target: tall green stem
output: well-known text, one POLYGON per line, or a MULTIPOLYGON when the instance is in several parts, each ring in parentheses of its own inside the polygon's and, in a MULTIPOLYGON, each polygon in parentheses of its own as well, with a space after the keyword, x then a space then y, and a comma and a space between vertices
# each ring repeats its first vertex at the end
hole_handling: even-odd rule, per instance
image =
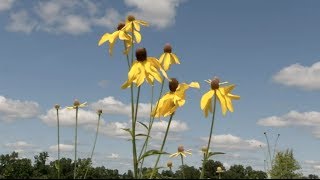
MULTIPOLYGON (((174 113, 172 113, 168 122, 168 123, 165 134, 160 150, 160 152, 162 152, 166 141, 170 126, 172 119, 174 115, 174 113)), ((152 179, 156 171, 157 166, 159 162, 161 155, 160 153, 158 156, 152 172, 152 175, 151 173, 150 179, 152 179)))
MULTIPOLYGON (((92 158, 94 153, 95 148, 98 135, 100 123, 101 115, 102 114, 98 113, 98 120, 97 127, 96 131, 95 138, 91 154, 90 159, 91 163, 92 162, 92 158)), ((89 164, 87 168, 83 179, 85 179, 87 174, 90 167, 89 164)))
POLYGON ((267 141, 268 150, 270 163, 270 170, 272 167, 272 161, 271 157, 272 159, 271 154, 270 146, 269 142, 266 132, 264 133, 267 141))
MULTIPOLYGON (((139 155, 139 159, 141 158, 142 154, 146 152, 147 150, 148 143, 151 131, 155 117, 154 116, 150 116, 150 118, 148 130, 147 135, 141 150, 139 155)), ((156 110, 158 107, 159 101, 162 95, 164 84, 164 80, 161 85, 160 93, 158 99, 157 103, 155 107, 156 110)), ((142 170, 143 165, 144 161, 144 159, 142 159, 141 165, 140 169, 142 170)), ((152 85, 152 100, 153 98, 153 93, 154 89, 152 85)), ((152 107, 153 101, 151 101, 151 114, 152 112, 152 107)))
POLYGON ((78 107, 76 107, 76 118, 75 133, 75 138, 74 147, 75 145, 74 150, 75 148, 74 155, 74 179, 76 179, 76 175, 77 163, 77 131, 78 127, 77 129, 78 123, 78 107))
POLYGON ((132 134, 133 138, 132 136, 133 150, 133 155, 134 171, 134 178, 137 179, 138 167, 137 155, 136 146, 136 139, 135 132, 137 117, 139 103, 140 89, 140 85, 138 88, 136 103, 136 107, 134 117, 134 121, 132 123, 132 134))
POLYGON ((208 143, 205 155, 204 154, 204 158, 201 171, 200 179, 203 179, 204 178, 205 166, 206 163, 209 156, 208 157, 209 151, 211 140, 214 124, 215 117, 216 107, 216 95, 214 95, 214 103, 212 119, 210 132, 209 137, 208 143))
POLYGON ((59 120, 59 108, 56 108, 57 118, 57 129, 58 145, 58 169, 57 167, 58 171, 58 179, 60 179, 60 127, 59 123, 60 125, 59 120))
POLYGON ((184 156, 180 154, 182 166, 181 171, 182 171, 183 179, 185 179, 184 165, 183 157, 184 156))

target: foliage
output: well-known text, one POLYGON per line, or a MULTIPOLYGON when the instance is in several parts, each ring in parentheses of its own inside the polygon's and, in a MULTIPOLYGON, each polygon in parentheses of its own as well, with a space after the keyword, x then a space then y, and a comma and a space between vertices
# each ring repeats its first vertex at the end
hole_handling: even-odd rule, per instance
POLYGON ((297 178, 301 178, 302 176, 303 175, 297 172, 297 171, 301 169, 301 168, 298 162, 294 157, 293 152, 292 150, 286 149, 288 150, 277 152, 277 153, 275 157, 274 163, 270 172, 271 178, 285 179, 290 178, 288 179, 297 178))

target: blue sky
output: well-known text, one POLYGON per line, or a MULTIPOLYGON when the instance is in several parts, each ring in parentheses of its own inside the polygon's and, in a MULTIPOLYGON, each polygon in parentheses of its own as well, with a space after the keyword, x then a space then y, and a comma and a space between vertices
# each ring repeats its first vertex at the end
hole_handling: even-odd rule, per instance
MULTIPOLYGON (((207 143, 201 140, 209 135, 210 118, 204 118, 199 106, 200 97, 209 90, 209 85, 203 81, 218 75, 222 81, 228 81, 237 85, 233 93, 241 96, 241 100, 234 102, 235 111, 223 117, 218 109, 214 131, 213 150, 227 152, 227 154, 216 158, 227 166, 238 163, 252 166, 256 169, 263 169, 264 153, 266 142, 263 132, 267 132, 272 145, 278 133, 281 134, 277 150, 292 148, 302 167, 302 172, 306 174, 319 172, 320 160, 318 155, 320 132, 320 103, 317 99, 320 89, 320 44, 319 1, 238 1, 181 1, 177 0, 157 1, 140 1, 136 0, 114 1, 27 1, 1 0, 0 5, 0 47, 1 51, 0 68, 0 131, 1 153, 8 153, 17 149, 24 157, 32 157, 40 151, 49 151, 52 160, 56 157, 56 130, 53 106, 58 103, 63 107, 71 105, 76 98, 83 102, 87 101, 89 106, 80 112, 79 153, 80 157, 89 157, 95 130, 96 120, 95 109, 102 108, 105 112, 96 151, 95 161, 96 165, 104 165, 109 168, 117 168, 124 172, 131 167, 131 144, 126 140, 127 135, 119 129, 130 125, 130 90, 121 90, 120 86, 127 78, 126 58, 121 54, 122 44, 118 42, 115 47, 114 55, 110 58, 107 45, 98 46, 97 42, 104 33, 114 31, 119 21, 124 20, 127 14, 134 14, 139 19, 148 21, 151 25, 141 30, 143 38, 138 47, 147 47, 148 55, 158 57, 162 54, 164 43, 170 43, 173 47, 173 52, 181 59, 181 64, 172 67, 168 73, 170 77, 175 77, 181 82, 199 81, 201 85, 201 90, 191 89, 187 91, 187 103, 177 111, 168 143, 165 150, 173 153, 180 144, 193 151, 193 155, 185 160, 187 164, 199 167, 201 163, 200 148, 207 143)), ((73 158, 74 112, 61 109, 63 154, 73 158)), ((150 86, 143 84, 142 89, 140 115, 142 121, 146 121, 150 103, 150 86)), ((166 119, 156 123, 154 136, 160 138, 165 130, 166 119)), ((154 137, 151 147, 158 147, 161 142, 154 137)), ((163 156, 162 164, 169 159, 163 156)), ((173 160, 177 169, 179 161, 173 160)), ((152 165, 152 157, 147 164, 152 165)))

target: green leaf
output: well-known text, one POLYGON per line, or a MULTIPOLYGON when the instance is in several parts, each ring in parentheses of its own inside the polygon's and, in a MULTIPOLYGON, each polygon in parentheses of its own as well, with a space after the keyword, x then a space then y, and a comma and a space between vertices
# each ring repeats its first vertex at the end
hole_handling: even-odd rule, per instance
POLYGON ((143 136, 151 138, 151 136, 149 136, 146 134, 136 134, 136 136, 143 136))
POLYGON ((148 130, 149 129, 147 125, 139 121, 137 122, 139 123, 143 126, 148 130))
POLYGON ((138 162, 139 161, 149 156, 163 154, 168 154, 170 153, 160 151, 158 150, 150 150, 146 152, 139 158, 138 162))
POLYGON ((209 154, 208 158, 210 158, 212 156, 222 154, 226 154, 222 152, 209 152, 209 154))
POLYGON ((133 136, 133 134, 131 130, 129 129, 131 128, 120 128, 123 130, 129 132, 129 133, 131 136, 132 138, 133 136))
POLYGON ((59 169, 59 162, 56 161, 55 163, 55 167, 58 171, 59 169))

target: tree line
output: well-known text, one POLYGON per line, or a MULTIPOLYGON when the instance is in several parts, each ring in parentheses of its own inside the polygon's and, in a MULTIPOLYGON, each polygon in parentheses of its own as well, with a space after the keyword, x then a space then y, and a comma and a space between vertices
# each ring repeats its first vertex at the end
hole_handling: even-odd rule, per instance
MULTIPOLYGON (((42 152, 35 156, 33 161, 27 158, 20 158, 18 152, 13 152, 10 154, 0 155, 0 179, 57 179, 57 160, 49 162, 48 161, 49 154, 46 152, 42 152)), ((209 160, 205 165, 205 179, 266 179, 268 176, 266 172, 259 170, 254 170, 251 166, 233 165, 227 170, 220 161, 209 160), (217 167, 221 168, 221 172, 217 174, 217 167)), ((108 169, 104 166, 94 167, 91 164, 90 158, 85 159, 78 159, 77 166, 77 179, 82 179, 88 167, 90 167, 85 179, 133 179, 133 172, 130 170, 122 174, 116 169, 108 169)), ((183 172, 186 179, 199 179, 201 168, 185 165, 179 167, 177 171, 173 171, 168 168, 159 169, 156 175, 156 178, 167 179, 177 179, 181 178, 183 172)), ((68 158, 60 158, 61 175, 61 179, 73 179, 74 164, 72 159, 68 158)), ((141 172, 144 178, 148 178, 153 168, 143 168, 141 172)), ((320 178, 316 175, 311 174, 307 177, 301 176, 297 178, 316 179, 320 178)), ((290 178, 296 178, 296 176, 291 175, 287 165, 287 171, 283 172, 290 178)), ((275 177, 277 172, 270 173, 275 177)), ((281 167, 277 165, 276 169, 281 169, 281 167)), ((294 163, 289 165, 294 167, 294 163)), ((277 178, 285 178, 279 176, 277 178)), ((282 158, 281 163, 283 163, 283 158, 282 158)), ((284 154, 281 154, 281 158, 284 154)))

